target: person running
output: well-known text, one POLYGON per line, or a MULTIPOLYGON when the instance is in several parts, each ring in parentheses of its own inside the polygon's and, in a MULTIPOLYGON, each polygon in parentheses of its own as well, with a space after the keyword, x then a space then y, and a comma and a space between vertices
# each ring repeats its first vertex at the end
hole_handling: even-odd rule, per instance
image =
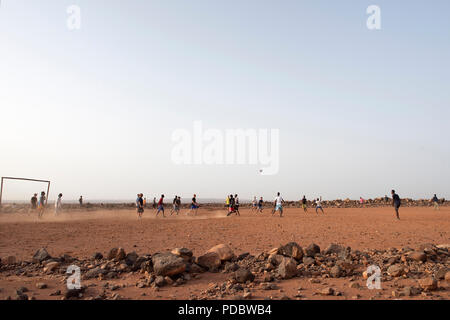
POLYGON ((235 194, 235 207, 234 205, 235 209, 236 215, 239 215, 240 217, 239 206, 239 199, 237 194, 235 194))
POLYGON ((81 196, 80 195, 79 202, 80 207, 84 206, 83 205, 83 197, 81 196))
POLYGON ((258 202, 256 198, 256 197, 255 195, 253 200, 252 201, 252 205, 251 209, 252 213, 253 211, 257 212, 257 206, 258 202))
POLYGON ((33 211, 34 212, 37 208, 38 201, 37 194, 36 192, 31 199, 31 206, 29 211, 33 211))
POLYGON ((301 201, 301 204, 303 209, 306 214, 307 211, 307 200, 305 195, 304 195, 301 201))
POLYGON ((235 213, 235 200, 232 194, 231 196, 230 194, 229 199, 229 206, 227 216, 231 215, 231 214, 235 213))
POLYGON ((434 210, 439 210, 439 199, 438 199, 436 194, 434 194, 434 196, 431 201, 432 201, 434 206, 434 210))
POLYGON ((46 192, 42 191, 39 199, 38 206, 38 218, 42 218, 45 208, 46 202, 46 198, 45 193, 46 192))
POLYGON ((139 194, 137 194, 136 204, 136 208, 137 214, 139 219, 141 219, 144 211, 144 205, 143 194, 141 193, 139 194))
POLYGON ((191 204, 190 209, 187 214, 192 213, 190 212, 194 212, 194 215, 197 215, 197 213, 199 206, 196 200, 196 194, 194 194, 192 199, 191 200, 191 204))
POLYGON ((283 214, 283 210, 282 205, 284 202, 283 198, 281 197, 280 192, 278 192, 274 202, 275 208, 273 212, 272 211, 272 216, 276 211, 280 211, 280 218, 281 218, 283 214))
POLYGON ((156 217, 158 216, 159 212, 162 212, 162 216, 165 217, 164 212, 164 194, 162 194, 160 199, 157 204, 157 210, 156 217))
POLYGON ((261 214, 263 210, 263 197, 260 197, 260 200, 258 202, 258 210, 261 214))
POLYGON ((63 196, 61 192, 58 196, 58 197, 55 203, 55 216, 57 216, 60 212, 62 208, 62 196, 63 196))
POLYGON ((317 200, 314 202, 316 203, 316 207, 315 208, 316 214, 318 214, 318 210, 319 208, 322 212, 323 214, 324 212, 322 205, 322 198, 320 195, 320 200, 318 197, 317 200))
POLYGON ((392 205, 394 206, 396 214, 396 218, 399 220, 400 220, 399 215, 399 209, 401 205, 401 201, 399 196, 395 192, 395 190, 393 190, 391 191, 392 197, 392 205))

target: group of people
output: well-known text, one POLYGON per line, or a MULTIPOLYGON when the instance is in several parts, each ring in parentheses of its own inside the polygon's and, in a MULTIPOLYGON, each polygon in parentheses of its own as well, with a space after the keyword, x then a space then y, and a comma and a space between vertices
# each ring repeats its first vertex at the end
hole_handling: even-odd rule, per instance
MULTIPOLYGON (((30 210, 31 212, 37 211, 38 219, 42 218, 47 204, 47 199, 46 194, 43 190, 40 194, 39 199, 37 193, 33 194, 30 201, 31 205, 30 210)), ((54 206, 54 213, 56 217, 62 210, 62 200, 63 194, 59 193, 54 206)), ((81 195, 79 201, 81 207, 83 203, 83 199, 81 195)))
MULTIPOLYGON (((157 203, 156 200, 156 196, 153 200, 153 208, 156 209, 156 218, 161 213, 162 217, 166 217, 165 214, 165 206, 164 199, 165 197, 163 193, 157 203)), ((136 208, 137 214, 139 219, 141 219, 144 212, 144 208, 146 207, 146 198, 144 198, 142 193, 138 193, 136 200, 136 208)), ((181 206, 181 197, 176 195, 175 196, 172 202, 172 208, 170 211, 170 215, 174 214, 179 215, 181 206)), ((197 215, 197 213, 199 206, 196 199, 196 194, 194 194, 191 203, 190 208, 186 215, 192 214, 197 215)))

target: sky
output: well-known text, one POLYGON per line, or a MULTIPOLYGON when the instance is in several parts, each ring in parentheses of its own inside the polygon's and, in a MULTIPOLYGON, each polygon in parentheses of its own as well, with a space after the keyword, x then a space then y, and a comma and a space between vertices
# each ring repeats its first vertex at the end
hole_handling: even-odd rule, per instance
MULTIPOLYGON (((368 198, 383 196, 395 188, 401 197, 431 198, 435 192, 440 197, 450 198, 450 125, 450 1, 416 1, 346 0, 340 1, 190 0, 153 1, 75 0, 2 0, 0 8, 0 175, 51 180, 50 201, 62 192, 66 200, 79 199, 132 200, 141 191, 148 199, 163 193, 170 199, 175 193, 188 200, 195 192, 199 198, 222 198, 231 193, 238 193, 243 200, 261 196, 271 200, 279 190, 285 199, 296 200, 321 196, 325 199, 368 198), (182 129, 192 132, 194 121, 201 121, 204 128, 224 131, 230 129, 279 129, 279 171, 272 175, 262 175, 256 164, 176 164, 172 158, 174 131, 182 129), (369 5, 380 6, 381 30, 369 30, 366 25, 369 5), (67 8, 73 4, 80 8, 80 29, 69 30, 67 8)), ((46 190, 42 184, 5 182, 4 200, 30 199, 31 193, 46 190)))

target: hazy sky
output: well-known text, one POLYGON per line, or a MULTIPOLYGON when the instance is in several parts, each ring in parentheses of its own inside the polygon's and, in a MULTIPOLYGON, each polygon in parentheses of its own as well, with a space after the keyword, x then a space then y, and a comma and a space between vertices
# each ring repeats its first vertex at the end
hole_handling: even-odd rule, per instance
MULTIPOLYGON (((133 199, 138 191, 149 197, 163 193, 170 199, 175 193, 189 199, 194 192, 201 198, 221 198, 230 193, 238 193, 244 199, 255 195, 273 198, 278 190, 288 199, 299 199, 304 193, 309 198, 321 195, 325 198, 351 198, 384 196, 394 187, 402 197, 450 197, 450 58, 450 1, 361 1, 166 0, 162 1, 64 0, 45 1, 2 0, 0 11, 0 175, 52 180, 51 200, 61 191, 68 200, 82 195, 87 199, 133 199), (261 176, 256 165, 176 165, 171 161, 172 134, 177 128, 191 130, 196 119, 207 129, 280 129, 280 165, 278 175, 261 176), (366 8, 374 3, 381 8, 381 30, 368 30, 366 8), (70 4, 81 7, 81 30, 69 30, 66 23, 70 4)), ((5 199, 28 199, 31 192, 44 190, 43 186, 7 182, 5 199)))

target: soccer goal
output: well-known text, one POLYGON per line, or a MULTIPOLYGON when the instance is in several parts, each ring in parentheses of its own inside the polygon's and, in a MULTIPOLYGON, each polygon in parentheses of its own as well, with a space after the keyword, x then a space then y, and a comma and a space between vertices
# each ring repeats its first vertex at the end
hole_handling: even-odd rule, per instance
POLYGON ((4 188, 4 181, 8 180, 12 180, 19 181, 17 180, 24 181, 28 181, 35 182, 46 183, 47 184, 46 203, 46 205, 49 197, 50 183, 50 181, 49 180, 45 180, 33 179, 26 178, 8 177, 3 177, 1 178, 0 195, 0 205, 1 207, 3 194, 4 188))

